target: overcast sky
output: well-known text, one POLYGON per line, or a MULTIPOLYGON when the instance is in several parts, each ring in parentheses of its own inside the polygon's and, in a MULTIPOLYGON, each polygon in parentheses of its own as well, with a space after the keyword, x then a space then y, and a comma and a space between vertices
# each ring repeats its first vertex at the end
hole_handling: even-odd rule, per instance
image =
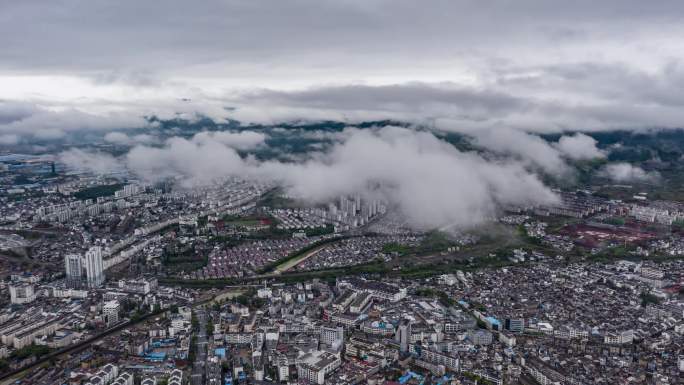
POLYGON ((431 122, 441 129, 469 130, 498 127, 535 131, 590 130, 621 128, 680 127, 683 116, 684 71, 680 58, 684 57, 684 1, 584 1, 512 0, 508 1, 404 0, 181 1, 177 0, 139 1, 0 0, 0 141, 8 143, 34 133, 38 126, 57 119, 62 126, 38 133, 48 137, 73 129, 74 121, 88 121, 78 129, 137 126, 143 114, 199 111, 213 117, 272 122, 295 119, 340 119, 355 120, 387 117, 431 122), (239 107, 229 114, 223 107, 239 107), (95 122, 101 117, 109 123, 95 122))
MULTIPOLYGON (((178 176, 189 186, 236 174, 280 181, 290 192, 315 201, 367 189, 390 200, 416 225, 441 226, 447 223, 469 225, 492 216, 500 205, 553 202, 556 198, 540 176, 568 179, 573 177, 572 161, 606 157, 590 136, 568 132, 618 129, 679 128, 684 120, 684 25, 684 1, 418 0, 222 0, 184 1, 176 0, 48 0, 0 0, 0 148, 97 131, 105 142, 132 147, 122 157, 73 149, 59 155, 65 163, 89 167, 96 173, 125 167, 145 179, 178 176), (297 164, 241 158, 238 151, 266 145, 263 132, 202 134, 189 138, 161 138, 152 130, 125 131, 148 126, 145 115, 193 117, 196 113, 246 122, 276 123, 295 120, 344 120, 394 119, 471 136, 473 143, 498 155, 492 158, 455 149, 429 132, 395 128, 350 131, 329 151, 297 164), (539 132, 565 132, 556 142, 542 141, 539 132)), ((634 166, 623 164, 604 169, 605 175, 620 181, 659 179, 634 166)))

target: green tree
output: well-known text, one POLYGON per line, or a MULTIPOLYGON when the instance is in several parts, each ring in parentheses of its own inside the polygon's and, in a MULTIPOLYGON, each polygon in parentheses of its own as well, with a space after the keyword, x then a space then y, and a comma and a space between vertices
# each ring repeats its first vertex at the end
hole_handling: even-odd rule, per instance
POLYGON ((660 302, 659 298, 651 293, 646 292, 642 292, 640 295, 641 301, 641 307, 645 307, 649 304, 656 304, 660 303, 660 302))
POLYGON ((214 333, 214 324, 211 318, 207 321, 206 329, 207 327, 207 333, 212 334, 214 333))

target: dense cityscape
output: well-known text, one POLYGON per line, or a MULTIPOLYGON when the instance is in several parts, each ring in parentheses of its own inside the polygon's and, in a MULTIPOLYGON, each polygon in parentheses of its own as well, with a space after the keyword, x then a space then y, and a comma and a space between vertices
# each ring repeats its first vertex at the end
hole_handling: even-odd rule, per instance
POLYGON ((682 267, 684 203, 650 199, 645 192, 624 200, 610 199, 590 190, 558 191, 559 203, 508 207, 482 225, 485 230, 462 231, 416 230, 405 224, 390 203, 353 194, 310 208, 273 185, 232 178, 203 188, 179 189, 169 184, 145 184, 126 176, 74 172, 51 160, 9 155, 2 157, 4 187, 0 200, 3 304, 0 322, 2 376, 20 384, 86 384, 113 385, 285 383, 314 384, 583 384, 678 383, 684 368, 684 271, 682 267), (17 174, 29 182, 15 185, 17 174))
POLYGON ((684 0, 484 0, 143 0, 0 0, 0 385, 684 385, 684 58, 684 0))

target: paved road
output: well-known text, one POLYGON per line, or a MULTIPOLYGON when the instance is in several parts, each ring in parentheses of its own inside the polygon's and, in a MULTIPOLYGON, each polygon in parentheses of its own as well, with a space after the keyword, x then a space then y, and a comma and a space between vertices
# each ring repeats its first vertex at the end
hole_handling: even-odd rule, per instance
POLYGON ((198 309, 195 312, 199 325, 199 330, 195 332, 196 342, 195 346, 196 350, 195 362, 193 364, 191 379, 191 385, 203 385, 207 363, 207 351, 208 345, 206 325, 206 314, 204 310, 198 309))
POLYGON ((294 267, 300 263, 306 260, 315 255, 326 247, 330 245, 330 243, 326 243, 311 250, 305 253, 301 256, 292 260, 288 261, 280 266, 276 267, 276 268, 273 274, 279 274, 285 272, 294 267))

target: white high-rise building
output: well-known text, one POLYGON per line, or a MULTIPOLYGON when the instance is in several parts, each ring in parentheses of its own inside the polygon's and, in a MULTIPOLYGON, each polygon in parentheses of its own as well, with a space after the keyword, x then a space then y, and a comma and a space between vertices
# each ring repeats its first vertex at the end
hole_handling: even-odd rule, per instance
POLYGON ((320 341, 324 344, 331 347, 337 344, 342 344, 344 340, 344 330, 342 326, 336 327, 328 327, 322 326, 320 332, 320 341))
POLYGON ((75 254, 70 254, 65 256, 65 264, 66 280, 67 286, 74 288, 80 287, 83 283, 83 267, 82 256, 75 254))
POLYGON ((119 319, 118 317, 120 308, 120 303, 116 300, 112 300, 104 303, 103 310, 103 314, 105 321, 107 325, 111 325, 117 323, 119 319))
POLYGON ((102 252, 102 248, 98 246, 93 246, 85 253, 85 263, 86 279, 88 287, 93 288, 102 286, 104 282, 104 269, 102 252))
POLYGON ((21 282, 16 282, 9 285, 10 298, 12 304, 24 304, 29 303, 35 300, 36 296, 34 290, 34 285, 29 283, 21 282))
POLYGON ((409 320, 405 319, 402 320, 397 329, 395 339, 400 345, 400 351, 406 353, 404 352, 408 352, 408 349, 411 342, 411 324, 409 320))

